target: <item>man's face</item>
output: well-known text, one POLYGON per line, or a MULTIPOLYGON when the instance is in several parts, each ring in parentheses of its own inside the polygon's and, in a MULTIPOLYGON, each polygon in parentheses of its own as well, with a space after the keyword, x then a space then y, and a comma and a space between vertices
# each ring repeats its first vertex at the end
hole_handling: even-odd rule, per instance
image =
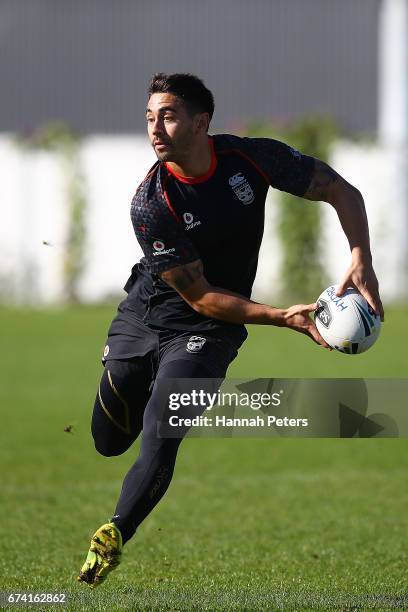
POLYGON ((187 157, 190 149, 196 137, 197 116, 192 118, 188 113, 183 101, 175 95, 168 93, 154 93, 149 99, 146 112, 147 126, 149 138, 157 156, 160 161, 168 161, 181 162, 187 157))

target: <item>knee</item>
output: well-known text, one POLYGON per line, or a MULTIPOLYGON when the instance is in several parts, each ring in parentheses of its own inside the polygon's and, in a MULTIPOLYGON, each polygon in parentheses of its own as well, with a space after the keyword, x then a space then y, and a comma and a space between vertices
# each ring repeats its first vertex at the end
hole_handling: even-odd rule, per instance
POLYGON ((118 456, 122 454, 129 448, 130 444, 123 445, 113 444, 112 441, 106 440, 103 441, 94 437, 94 443, 96 451, 101 455, 107 457, 118 456))
POLYGON ((101 427, 99 422, 97 419, 93 418, 91 425, 91 431, 96 451, 100 454, 107 457, 121 455, 130 447, 134 439, 130 436, 117 432, 101 427))

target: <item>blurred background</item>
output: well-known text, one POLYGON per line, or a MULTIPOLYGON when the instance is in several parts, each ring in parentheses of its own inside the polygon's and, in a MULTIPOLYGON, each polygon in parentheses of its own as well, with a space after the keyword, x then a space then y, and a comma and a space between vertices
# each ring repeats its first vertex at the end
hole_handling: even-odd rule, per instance
MULTIPOLYGON (((1 0, 0 5, 0 157, 2 222, 0 226, 0 302, 39 305, 68 302, 97 302, 119 297, 130 268, 142 256, 129 220, 129 205, 136 188, 155 158, 145 132, 144 114, 147 83, 154 72, 191 72, 200 76, 215 95, 216 107, 211 133, 230 132, 242 135, 272 136, 328 161, 364 194, 369 218, 375 264, 385 302, 405 302, 408 290, 407 273, 408 10, 406 0, 259 0, 208 0, 204 3, 131 0, 30 0, 1 0)), ((265 235, 253 297, 283 302, 291 299, 314 300, 327 283, 338 282, 349 261, 349 249, 333 210, 326 204, 313 204, 275 192, 269 194, 265 235)))

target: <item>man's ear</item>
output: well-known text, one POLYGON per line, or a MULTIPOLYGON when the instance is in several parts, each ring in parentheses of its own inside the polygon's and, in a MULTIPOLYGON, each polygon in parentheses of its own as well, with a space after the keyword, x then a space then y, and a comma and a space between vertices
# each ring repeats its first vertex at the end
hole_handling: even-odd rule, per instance
POLYGON ((207 113, 200 113, 197 117, 197 121, 196 125, 197 131, 202 131, 206 132, 208 131, 209 123, 209 114, 207 113))

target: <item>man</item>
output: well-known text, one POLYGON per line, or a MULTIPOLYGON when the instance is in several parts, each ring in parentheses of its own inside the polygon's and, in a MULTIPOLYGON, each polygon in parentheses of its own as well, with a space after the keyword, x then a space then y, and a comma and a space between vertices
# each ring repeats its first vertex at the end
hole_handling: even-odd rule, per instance
POLYGON ((111 325, 104 353, 105 368, 95 403, 92 420, 92 431, 97 451, 106 456, 119 455, 128 449, 142 431, 140 454, 125 478, 114 516, 93 535, 89 552, 78 579, 95 587, 119 564, 123 544, 133 536, 137 528, 162 497, 170 483, 181 438, 157 436, 157 428, 163 414, 158 387, 163 379, 179 378, 222 379, 246 336, 245 323, 286 327, 307 335, 318 344, 328 348, 309 315, 318 304, 298 305, 285 309, 252 302, 250 298, 263 231, 265 199, 269 186, 312 200, 325 200, 335 208, 351 248, 351 263, 339 287, 339 295, 350 285, 356 287, 383 318, 376 276, 372 267, 367 220, 362 195, 324 162, 304 155, 276 140, 241 138, 230 135, 208 136, 208 128, 215 107, 212 94, 197 77, 185 74, 156 74, 150 83, 146 113, 148 134, 158 160, 139 187, 132 201, 131 216, 134 229, 145 256, 134 268, 125 288, 128 293, 111 325))

